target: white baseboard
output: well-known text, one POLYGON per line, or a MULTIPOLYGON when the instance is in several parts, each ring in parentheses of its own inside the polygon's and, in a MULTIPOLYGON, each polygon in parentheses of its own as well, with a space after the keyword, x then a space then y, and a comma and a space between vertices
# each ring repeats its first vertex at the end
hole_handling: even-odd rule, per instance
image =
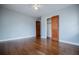
MULTIPOLYGON (((61 42, 73 45, 79 46, 79 43, 69 42, 70 41, 58 40, 61 42)), ((47 38, 45 37, 40 37, 45 39, 47 38)))
POLYGON ((79 46, 79 43, 70 42, 68 41, 60 40, 60 42, 67 43, 73 45, 79 46))
POLYGON ((11 38, 0 40, 0 42, 2 42, 14 40, 18 40, 26 38, 36 37, 34 36, 30 36, 26 37, 28 36, 24 36, 22 37, 11 38))

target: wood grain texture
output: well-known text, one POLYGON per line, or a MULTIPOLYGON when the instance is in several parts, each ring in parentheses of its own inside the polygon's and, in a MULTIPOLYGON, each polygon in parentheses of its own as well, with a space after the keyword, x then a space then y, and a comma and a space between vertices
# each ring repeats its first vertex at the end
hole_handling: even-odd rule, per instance
POLYGON ((41 26, 40 28, 41 24, 40 21, 36 21, 36 38, 40 38, 41 35, 40 34, 41 30, 40 32, 41 26))
POLYGON ((0 54, 3 55, 79 55, 79 46, 76 46, 72 45, 59 42, 51 40, 52 39, 41 39, 31 38, 29 38, 27 39, 14 40, 0 43, 0 54))
POLYGON ((51 26, 52 32, 51 30, 52 34, 51 37, 52 35, 52 40, 60 41, 59 40, 59 16, 54 16, 52 17, 51 18, 51 26))

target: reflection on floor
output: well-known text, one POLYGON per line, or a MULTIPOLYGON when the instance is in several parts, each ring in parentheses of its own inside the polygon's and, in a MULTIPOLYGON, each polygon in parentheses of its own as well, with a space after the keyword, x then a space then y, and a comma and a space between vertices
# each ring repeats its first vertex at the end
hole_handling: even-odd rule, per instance
POLYGON ((78 55, 79 53, 79 46, 76 46, 63 43, 55 41, 53 41, 50 39, 42 39, 28 38, 30 39, 26 39, 14 40, 0 43, 0 54, 3 55, 60 55, 58 54, 63 55, 63 54, 66 55, 73 55, 71 54, 76 55, 78 55))

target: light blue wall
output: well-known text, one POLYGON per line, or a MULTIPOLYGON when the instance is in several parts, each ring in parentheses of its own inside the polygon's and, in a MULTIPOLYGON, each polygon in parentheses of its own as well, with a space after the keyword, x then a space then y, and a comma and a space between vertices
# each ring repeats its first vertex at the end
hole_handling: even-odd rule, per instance
POLYGON ((2 39, 0 39, 1 40, 11 39, 24 37, 28 38, 29 37, 34 37, 35 33, 35 22, 34 18, 30 17, 26 15, 24 15, 20 13, 10 10, 6 9, 7 8, 2 8, 2 19, 0 17, 0 20, 2 20, 1 22, 2 24, 0 27, 1 28, 2 26, 2 32, 1 36, 2 34, 2 39))
POLYGON ((55 11, 50 14, 48 14, 42 17, 41 23, 42 21, 41 25, 42 25, 41 29, 42 33, 41 31, 42 34, 41 34, 43 38, 46 38, 47 34, 47 18, 57 15, 59 15, 59 40, 62 41, 66 41, 74 43, 78 43, 79 45, 79 31, 78 26, 79 28, 79 22, 77 21, 79 21, 78 17, 79 17, 78 13, 79 11, 77 6, 75 5, 68 7, 61 10, 55 11))
POLYGON ((1 20, 2 10, 0 6, 0 39, 2 39, 2 34, 1 36, 2 32, 2 25, 1 27, 2 23, 2 18, 1 20))
MULTIPOLYGON (((78 15, 78 32, 79 30, 79 5, 77 5, 78 9, 77 7, 78 13, 77 11, 78 15)), ((78 33, 78 37, 79 39, 79 35, 78 33)))

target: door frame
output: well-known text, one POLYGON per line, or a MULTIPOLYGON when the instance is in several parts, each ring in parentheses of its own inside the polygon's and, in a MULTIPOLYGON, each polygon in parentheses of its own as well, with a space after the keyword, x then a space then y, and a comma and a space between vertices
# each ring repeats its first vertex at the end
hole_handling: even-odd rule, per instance
MULTIPOLYGON (((52 17, 56 17, 57 16, 58 17, 58 40, 59 40, 59 15, 52 16, 50 18, 51 19, 52 17)), ((49 39, 51 39, 52 38, 52 21, 51 21, 51 28, 50 29, 51 30, 51 37, 49 39)), ((49 30, 47 29, 48 27, 47 26, 49 25, 47 24, 46 29, 47 29, 46 32, 49 30)), ((46 33, 46 38, 47 38, 47 33, 46 33)), ((47 23, 47 20, 46 20, 46 23, 47 23)), ((47 18, 48 19, 48 18, 47 18)))
POLYGON ((41 38, 41 21, 36 21, 36 37, 37 38, 41 38), (38 22, 39 24, 39 26, 37 24, 38 22), (39 28, 39 31, 37 31, 38 29, 39 28), (37 25, 38 27, 37 29, 37 25), (39 33, 38 34, 38 32, 39 32, 39 33), (39 34, 39 37, 38 36, 39 34))

